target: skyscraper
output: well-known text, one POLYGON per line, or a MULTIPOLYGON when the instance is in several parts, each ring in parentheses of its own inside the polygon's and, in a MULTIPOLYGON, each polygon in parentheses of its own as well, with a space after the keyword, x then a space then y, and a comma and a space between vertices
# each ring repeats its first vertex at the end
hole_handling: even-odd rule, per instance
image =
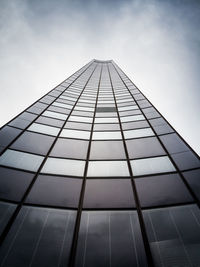
POLYGON ((51 267, 78 266, 92 267, 167 266, 200 266, 200 213, 199 209, 200 189, 200 159, 190 147, 113 61, 105 61, 93 60, 60 84, 0 129, 0 211, 1 215, 0 224, 1 243, 0 254, 0 267, 7 267, 51 267))

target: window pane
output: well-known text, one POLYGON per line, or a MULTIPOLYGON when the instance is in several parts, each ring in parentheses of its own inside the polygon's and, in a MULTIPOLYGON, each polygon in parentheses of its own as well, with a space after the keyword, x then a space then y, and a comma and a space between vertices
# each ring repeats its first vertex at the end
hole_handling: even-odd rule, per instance
POLYGON ((126 159, 123 143, 122 141, 92 141, 90 153, 90 159, 126 159))
POLYGON ((46 111, 41 115, 54 118, 62 120, 66 120, 68 116, 68 115, 63 114, 55 112, 50 111, 46 111))
POLYGON ((41 164, 44 158, 44 157, 32 154, 22 152, 11 150, 6 150, 0 157, 0 165, 12 167, 16 168, 23 169, 31 171, 37 171, 41 164))
POLYGON ((3 127, 0 131, 0 142, 1 146, 5 146, 5 147, 11 143, 22 131, 18 129, 7 126, 3 127))
POLYGON ((112 132, 93 132, 93 134, 92 139, 95 140, 111 139, 122 139, 121 132, 119 131, 114 131, 112 132))
POLYGON ((95 118, 95 121, 93 122, 98 123, 118 123, 118 121, 119 123, 118 118, 95 118))
POLYGON ((175 171, 175 169, 169 158, 166 156, 162 157, 148 158, 145 159, 131 160, 131 164, 134 176, 135 175, 142 175, 156 173, 171 172, 175 171))
POLYGON ((25 151, 33 153, 45 155, 49 150, 54 140, 54 137, 47 136, 40 134, 29 132, 24 132, 13 144, 11 147, 11 148, 25 151))
POLYGON ((60 129, 58 128, 45 125, 34 123, 27 129, 27 130, 35 132, 43 133, 44 134, 56 136, 59 133, 60 129))
POLYGON ((14 212, 16 208, 16 205, 8 203, 0 202, 0 233, 1 235, 8 222, 10 218, 14 212))
POLYGON ((121 122, 128 122, 141 120, 145 120, 144 116, 142 115, 137 115, 133 116, 121 117, 121 122))
POLYGON ((171 204, 181 203, 188 202, 192 202, 194 201, 187 188, 186 187, 178 174, 171 174, 169 175, 163 175, 135 179, 136 186, 141 205, 143 207, 159 206, 171 204))
POLYGON ((199 225, 200 221, 200 216, 198 207, 195 205, 187 205, 189 206, 167 208, 151 210, 144 211, 144 218, 147 230, 147 233, 150 244, 150 246, 154 260, 156 266, 160 267, 163 266, 200 266, 200 257, 199 253, 200 249, 200 229, 199 225))
POLYGON ((190 151, 186 152, 184 152, 176 154, 173 154, 172 157, 175 162, 180 170, 185 170, 195 168, 199 168, 200 166, 200 161, 198 157, 196 157, 196 155, 190 151))
POLYGON ((164 135, 160 137, 161 140, 168 151, 168 152, 172 154, 173 153, 177 153, 189 150, 188 146, 181 140, 177 134, 166 134, 168 135, 164 135))
POLYGON ((90 132, 88 131, 71 130, 69 129, 63 129, 60 135, 60 137, 66 137, 73 138, 84 139, 89 140, 90 138, 90 132))
POLYGON ((64 127, 64 128, 75 129, 82 130, 86 130, 90 131, 91 129, 92 124, 84 123, 71 122, 67 121, 67 122, 64 127))
POLYGON ((88 171, 88 176, 98 177, 101 176, 129 176, 129 172, 127 162, 125 161, 91 161, 89 162, 88 171))
POLYGON ((17 217, 2 246, 0 257, 0 263, 4 266, 18 266, 22 267, 33 266, 44 266, 53 267, 58 266, 63 267, 67 265, 73 236, 76 212, 56 209, 49 209, 30 207, 23 207, 17 217))
POLYGON ((83 122, 92 123, 93 119, 94 118, 79 116, 72 116, 72 114, 69 118, 69 121, 83 122))
POLYGON ((120 129, 119 124, 113 124, 109 123, 111 124, 94 124, 94 129, 92 130, 97 131, 108 131, 117 130, 119 131, 120 129))
POLYGON ((52 158, 48 158, 43 167, 41 171, 43 173, 48 173, 64 175, 68 175, 83 176, 84 169, 85 165, 85 161, 74 160, 66 159, 52 158))
POLYGON ((136 138, 149 136, 153 136, 154 134, 152 130, 150 129, 152 128, 145 128, 143 129, 138 129, 126 131, 124 131, 124 135, 126 139, 136 138))
POLYGON ((80 228, 75 266, 77 267, 82 266, 83 262, 85 267, 99 266, 104 267, 110 267, 112 262, 112 266, 123 266, 130 267, 134 266, 143 267, 147 266, 143 243, 142 241, 138 218, 135 211, 86 211, 82 213, 80 228))
POLYGON ((128 140, 126 141, 128 152, 130 158, 138 158, 152 156, 165 155, 166 153, 155 136, 150 138, 136 139, 128 140))
POLYGON ((43 124, 52 126, 59 127, 59 128, 63 126, 64 122, 65 121, 58 120, 53 118, 49 118, 42 116, 41 116, 34 122, 38 123, 36 122, 43 124))
POLYGON ((131 182, 130 180, 124 179, 88 179, 86 183, 85 195, 84 200, 84 208, 116 208, 131 207, 135 207, 135 204, 131 182))
POLYGON ((140 128, 144 128, 149 127, 149 123, 148 125, 147 121, 136 121, 134 122, 122 123, 122 126, 123 130, 127 130, 140 128))
POLYGON ((63 177, 50 176, 44 175, 39 175, 32 189, 27 198, 26 202, 29 203, 35 204, 55 206, 64 207, 77 207, 78 205, 80 192, 81 190, 82 180, 80 179, 75 179, 63 177))
POLYGON ((58 138, 58 139, 52 150, 51 155, 51 156, 60 157, 73 158, 82 159, 86 159, 89 141, 80 140, 68 139, 58 138))
POLYGON ((183 173, 184 176, 188 183, 199 200, 200 200, 200 169, 198 169, 196 170, 184 172, 183 173))
POLYGON ((0 194, 0 198, 9 200, 20 201, 34 176, 34 174, 22 171, 15 170, 7 168, 0 167, 0 189, 1 187, 0 194))

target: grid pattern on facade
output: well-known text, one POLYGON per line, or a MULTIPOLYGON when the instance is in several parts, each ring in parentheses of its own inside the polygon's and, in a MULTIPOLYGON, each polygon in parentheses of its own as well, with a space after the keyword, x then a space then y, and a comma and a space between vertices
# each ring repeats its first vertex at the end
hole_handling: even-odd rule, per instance
POLYGON ((0 263, 1 267, 46 266, 50 267, 63 266, 107 266, 111 267, 132 266, 200 266, 200 214, 199 210, 200 188, 200 159, 190 147, 113 61, 103 61, 93 60, 60 84, 0 129, 0 232, 1 236, 0 263))

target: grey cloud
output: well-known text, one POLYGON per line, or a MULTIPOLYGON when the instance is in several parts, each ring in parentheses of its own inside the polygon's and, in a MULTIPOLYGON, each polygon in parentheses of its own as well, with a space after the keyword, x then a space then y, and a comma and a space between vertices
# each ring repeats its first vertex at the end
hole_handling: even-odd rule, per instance
POLYGON ((189 143, 200 153, 200 148, 198 139, 200 130, 198 115, 200 111, 199 101, 200 97, 199 89, 200 35, 200 6, 199 1, 168 1, 144 0, 108 1, 88 0, 62 1, 46 0, 42 1, 2 0, 0 4, 1 9, 0 20, 0 54, 1 60, 0 64, 1 120, 2 125, 52 88, 87 62, 94 58, 115 60, 129 76, 189 143))

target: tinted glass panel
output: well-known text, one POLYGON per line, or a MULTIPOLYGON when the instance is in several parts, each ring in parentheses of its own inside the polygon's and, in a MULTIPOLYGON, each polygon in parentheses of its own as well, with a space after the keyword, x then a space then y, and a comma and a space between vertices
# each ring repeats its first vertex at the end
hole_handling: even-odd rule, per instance
POLYGON ((21 132, 21 130, 7 126, 3 127, 0 131, 0 144, 1 146, 5 146, 9 145, 9 143, 13 141, 21 132))
POLYGON ((43 173, 48 173, 64 175, 68 175, 83 176, 84 169, 85 165, 85 161, 74 160, 64 159, 52 158, 48 158, 43 167, 41 171, 43 173))
POLYGON ((145 128, 143 129, 138 129, 126 131, 124 131, 124 135, 125 139, 138 138, 142 137, 153 136, 154 134, 152 130, 150 129, 152 128, 145 128))
POLYGON ((68 116, 68 115, 63 114, 55 112, 50 111, 46 111, 41 115, 54 118, 62 120, 66 120, 68 116))
POLYGON ((44 266, 53 267, 57 266, 64 267, 68 262, 71 245, 73 234, 76 212, 74 211, 59 210, 28 207, 23 207, 8 234, 0 252, 0 261, 3 266, 19 266, 23 267, 32 266, 44 266))
POLYGON ((128 152, 130 158, 136 158, 152 156, 162 155, 166 154, 164 150, 158 141, 157 138, 153 137, 150 138, 136 139, 126 141, 128 152))
POLYGON ((14 170, 6 168, 0 167, 0 198, 17 201, 21 200, 22 197, 28 187, 34 176, 34 174, 29 173, 21 171, 14 170))
POLYGON ((71 130, 69 129, 63 129, 60 135, 60 137, 66 137, 73 138, 84 139, 89 140, 90 138, 90 132, 88 131, 71 130))
POLYGON ((199 168, 200 166, 200 162, 199 158, 197 158, 195 154, 190 151, 181 153, 175 154, 173 154, 172 157, 175 162, 180 170, 185 170, 195 168, 199 168))
POLYGON ((52 156, 71 158, 84 159, 86 159, 89 141, 80 140, 68 139, 58 138, 58 139, 52 150, 51 155, 52 156))
POLYGON ((144 116, 142 115, 137 115, 133 116, 121 117, 121 122, 128 122, 141 120, 145 120, 144 116))
POLYGON ((147 233, 150 244, 150 246, 154 260, 156 266, 160 267, 163 266, 200 266, 200 257, 199 253, 200 249, 200 214, 199 210, 196 205, 187 205, 189 206, 167 208, 161 209, 150 210, 144 211, 144 218, 147 230, 147 233))
POLYGON ((172 204, 188 202, 193 201, 193 199, 186 187, 182 181, 178 174, 171 174, 169 175, 164 175, 160 176, 150 177, 135 179, 136 186, 140 201, 141 206, 144 207, 158 206, 172 204))
POLYGON ((92 138, 93 140, 97 140, 110 139, 122 139, 121 132, 119 131, 114 131, 112 132, 94 132, 92 138))
POLYGON ((0 165, 13 167, 16 168, 28 170, 33 171, 37 171, 41 164, 44 158, 44 157, 32 154, 22 152, 11 150, 6 150, 0 157, 0 165))
POLYGON ((185 143, 184 145, 184 142, 179 138, 177 134, 169 134, 167 135, 161 136, 160 138, 163 143, 170 154, 171 153, 177 153, 181 152, 186 151, 189 149, 185 143))
POLYGON ((33 153, 45 155, 47 153, 51 146, 54 140, 54 137, 47 136, 35 133, 28 132, 24 132, 13 144, 11 147, 11 148, 25 151, 33 153))
POLYGON ((3 231, 10 218, 14 212, 16 207, 16 205, 8 203, 0 202, 0 233, 1 235, 3 231))
POLYGON ((106 179, 97 180, 99 179, 90 180, 88 179, 86 183, 85 195, 84 200, 84 208, 113 208, 134 207, 135 205, 135 200, 134 202, 133 192, 132 188, 131 181, 126 179, 106 179))
POLYGON ((60 129, 55 127, 44 125, 36 123, 34 123, 27 129, 30 131, 32 131, 45 134, 50 135, 56 136, 59 133, 60 129))
POLYGON ((143 245, 141 235, 138 218, 136 212, 132 211, 104 211, 94 212, 83 212, 82 215, 78 243, 76 261, 75 267, 82 266, 83 262, 85 267, 89 267, 96 266, 101 267, 120 266, 118 267, 124 266, 128 267, 137 266, 145 267, 147 264, 143 245))
POLYGON ((135 160, 131 160, 131 164, 134 176, 135 175, 142 175, 156 173, 171 172, 175 171, 175 168, 168 157, 166 156, 164 157, 160 157, 150 158, 135 160))
POLYGON ((91 161, 89 162, 88 171, 88 176, 92 176, 96 177, 103 176, 129 176, 129 172, 128 168, 127 163, 126 161, 91 161))
POLYGON ((123 143, 122 141, 92 141, 90 153, 90 159, 126 159, 123 143))
POLYGON ((119 124, 94 124, 94 129, 92 130, 97 131, 108 131, 117 130, 119 131, 120 129, 119 124))
POLYGON ((37 179, 32 189, 27 198, 26 202, 31 203, 44 205, 70 207, 77 207, 78 205, 79 197, 81 188, 82 180, 80 179, 65 178, 61 177, 52 176, 40 175, 37 179))
POLYGON ((36 121, 36 122, 52 126, 58 127, 62 127, 64 123, 63 121, 51 118, 47 118, 47 117, 40 116, 36 121))
POLYGON ((200 201, 200 169, 198 169, 196 170, 184 172, 183 173, 184 176, 190 186, 195 194, 198 198, 200 201))
POLYGON ((86 130, 90 131, 91 129, 92 124, 84 123, 70 122, 66 121, 68 122, 66 123, 64 128, 68 128, 81 130, 86 130))
POLYGON ((148 125, 147 121, 136 121, 134 122, 122 123, 122 126, 123 130, 127 130, 132 129, 142 128, 149 127, 149 123, 148 125))

